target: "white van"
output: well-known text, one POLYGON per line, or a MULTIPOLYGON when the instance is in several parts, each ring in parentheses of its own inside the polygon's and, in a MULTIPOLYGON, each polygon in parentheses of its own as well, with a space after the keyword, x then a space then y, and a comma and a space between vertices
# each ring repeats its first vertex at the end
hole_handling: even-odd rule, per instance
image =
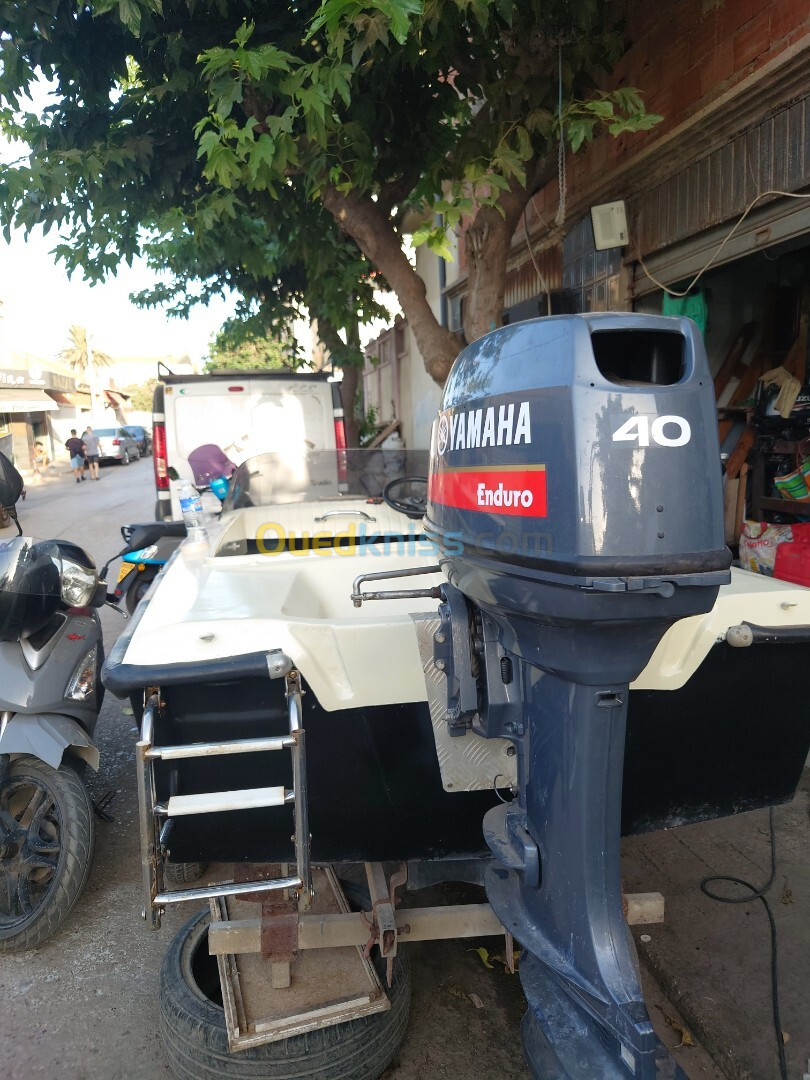
POLYGON ((169 469, 173 467, 181 479, 195 480, 188 462, 188 454, 204 444, 216 444, 235 465, 258 454, 300 449, 323 450, 346 448, 345 429, 338 384, 325 373, 303 373, 252 371, 234 371, 195 376, 173 374, 161 363, 153 399, 153 457, 157 500, 155 514, 157 520, 179 520, 181 516, 177 491, 179 484, 170 482, 169 469))

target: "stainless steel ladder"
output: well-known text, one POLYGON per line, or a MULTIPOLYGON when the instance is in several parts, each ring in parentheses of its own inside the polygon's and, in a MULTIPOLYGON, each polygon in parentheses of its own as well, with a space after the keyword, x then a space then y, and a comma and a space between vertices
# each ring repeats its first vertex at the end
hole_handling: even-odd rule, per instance
POLYGON ((140 739, 136 745, 136 761, 144 899, 143 917, 151 929, 158 930, 166 904, 274 890, 290 890, 297 894, 300 911, 310 908, 313 893, 307 801, 305 745, 302 711, 302 691, 300 675, 283 652, 268 653, 268 672, 271 678, 284 678, 288 711, 289 735, 170 746, 154 746, 155 721, 160 708, 159 690, 149 695, 143 714, 140 739), (227 883, 197 888, 165 891, 160 834, 165 823, 173 817, 290 805, 294 807, 296 874, 276 879, 227 883), (293 786, 290 790, 280 786, 172 796, 164 803, 157 803, 153 762, 286 750, 292 754, 293 786))

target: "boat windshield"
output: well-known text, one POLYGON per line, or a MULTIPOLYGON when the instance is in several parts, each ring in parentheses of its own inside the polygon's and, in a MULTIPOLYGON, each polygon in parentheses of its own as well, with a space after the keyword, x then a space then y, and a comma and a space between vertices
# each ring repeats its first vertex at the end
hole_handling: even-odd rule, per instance
POLYGON ((428 477, 428 450, 408 450, 400 448, 330 450, 263 454, 246 460, 233 473, 222 511, 293 503, 354 498, 380 498, 387 483, 402 477, 428 477))

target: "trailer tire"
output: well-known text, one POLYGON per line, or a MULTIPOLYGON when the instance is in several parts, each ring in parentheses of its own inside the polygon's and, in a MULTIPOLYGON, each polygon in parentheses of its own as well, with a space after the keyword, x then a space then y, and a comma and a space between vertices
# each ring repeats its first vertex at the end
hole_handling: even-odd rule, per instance
POLYGON ((160 980, 160 1023, 162 1037, 172 1071, 181 1080, 368 1080, 377 1080, 392 1062, 404 1038, 410 1009, 410 972, 406 961, 397 956, 392 987, 388 991, 391 1009, 231 1054, 228 1048, 224 1009, 205 992, 206 985, 212 995, 220 988, 215 960, 207 951, 208 911, 202 911, 191 918, 176 934, 163 959, 160 980))
POLYGON ((167 862, 164 866, 164 879, 171 884, 185 884, 197 881, 204 873, 209 863, 205 862, 167 862))

